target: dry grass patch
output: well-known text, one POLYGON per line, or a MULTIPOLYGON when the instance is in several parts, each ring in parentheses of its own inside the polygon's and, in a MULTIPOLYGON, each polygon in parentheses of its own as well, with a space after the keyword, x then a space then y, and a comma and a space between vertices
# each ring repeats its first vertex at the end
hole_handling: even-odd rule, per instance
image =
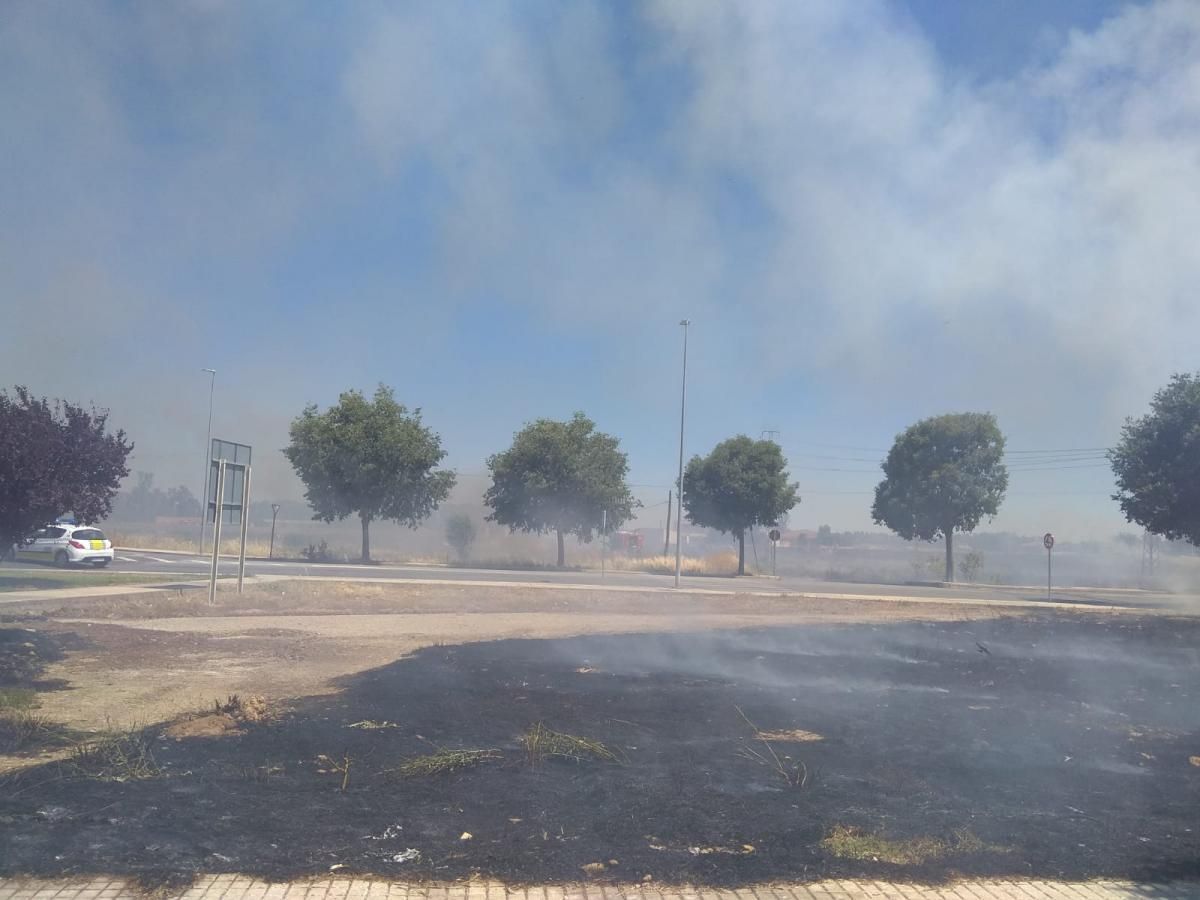
POLYGON ((61 745, 64 739, 60 729, 43 717, 28 710, 6 710, 0 713, 0 752, 9 753, 20 753, 36 748, 44 748, 55 745, 61 745))
POLYGON ((533 765, 540 764, 545 758, 554 757, 569 759, 579 762, 589 759, 595 759, 614 762, 619 761, 618 756, 602 743, 588 738, 553 731, 541 723, 537 723, 520 738, 526 751, 529 762, 533 765))
MULTIPOLYGON (((733 576, 737 571, 737 555, 729 550, 700 558, 684 557, 681 561, 681 574, 693 576, 733 576)), ((646 572, 656 574, 674 574, 676 562, 674 556, 659 556, 641 557, 613 557, 612 568, 616 570, 646 572)))
POLYGON ((955 830, 953 839, 949 841, 931 837, 920 837, 898 840, 892 840, 851 827, 838 825, 834 827, 828 836, 821 841, 821 848, 839 858, 866 861, 874 861, 906 866, 919 865, 940 860, 951 855, 974 853, 985 851, 996 852, 1006 852, 1006 848, 986 844, 970 831, 965 829, 955 830))
POLYGON ((162 736, 177 740, 202 737, 219 737, 238 732, 245 724, 260 723, 272 719, 272 713, 266 699, 258 695, 243 697, 233 693, 224 701, 214 700, 212 710, 188 716, 166 727, 162 736))
POLYGON ((432 753, 411 758, 399 766, 384 773, 403 778, 429 777, 447 774, 476 766, 484 761, 502 758, 501 752, 496 749, 454 750, 444 748, 432 753))
POLYGON ((824 740, 824 736, 817 733, 799 729, 758 731, 756 736, 761 740, 775 742, 794 742, 799 743, 816 742, 824 740))
POLYGON ((150 738, 138 730, 111 731, 95 738, 77 743, 71 747, 69 755, 63 764, 66 774, 76 777, 118 782, 155 778, 163 774, 154 757, 150 738))

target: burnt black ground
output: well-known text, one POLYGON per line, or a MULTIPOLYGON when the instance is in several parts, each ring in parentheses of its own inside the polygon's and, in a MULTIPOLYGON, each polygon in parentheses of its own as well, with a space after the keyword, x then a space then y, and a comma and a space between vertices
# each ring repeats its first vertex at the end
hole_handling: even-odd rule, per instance
POLYGON ((1200 876, 1200 769, 1188 762, 1200 749, 1200 624, 1196 620, 1083 614, 952 623, 793 627, 748 631, 494 642, 435 649, 346 680, 342 694, 299 701, 281 718, 232 737, 154 741, 164 778, 121 783, 64 778, 56 763, 30 770, 0 786, 0 872, 41 874, 118 873, 150 880, 232 870, 281 879, 329 871, 443 879, 477 874, 524 882, 580 880, 584 863, 613 860, 601 878, 729 885, 775 879, 866 876, 936 880, 962 874, 1062 877, 1119 876, 1156 879, 1200 876), (839 824, 894 838, 931 837, 947 840, 966 828, 986 846, 916 866, 841 859, 823 850, 819 841, 839 824), (530 768, 519 747, 518 734, 539 720, 558 730, 594 737, 624 752, 624 763, 550 761, 530 768), (751 736, 735 705, 762 729, 803 728, 825 736, 823 742, 774 745, 806 763, 811 777, 803 789, 786 786, 776 772, 738 754, 751 736), (504 749, 504 760, 445 777, 397 782, 380 772, 433 746, 504 749), (352 758, 349 791, 339 792, 340 776, 318 773, 320 754, 352 758), (366 719, 394 721, 399 727, 370 731, 346 727, 366 719), (417 860, 393 862, 408 847, 420 851, 417 860), (740 850, 697 854, 691 848, 740 850))

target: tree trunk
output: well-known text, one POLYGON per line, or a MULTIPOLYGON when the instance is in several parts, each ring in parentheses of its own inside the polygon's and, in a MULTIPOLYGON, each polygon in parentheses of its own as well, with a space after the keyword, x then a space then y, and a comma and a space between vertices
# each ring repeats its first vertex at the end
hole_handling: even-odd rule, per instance
POLYGON ((556 529, 557 541, 557 565, 560 569, 565 566, 564 532, 560 529, 556 529))
POLYGON ((738 576, 745 575, 745 529, 738 531, 738 541, 739 545, 738 556, 738 576))
POLYGON ((953 527, 945 530, 944 534, 945 538, 945 582, 952 582, 954 578, 953 541, 953 527))
POLYGON ((370 516, 366 514, 360 514, 362 530, 361 557, 361 561, 365 563, 370 562, 370 547, 369 530, 370 516))

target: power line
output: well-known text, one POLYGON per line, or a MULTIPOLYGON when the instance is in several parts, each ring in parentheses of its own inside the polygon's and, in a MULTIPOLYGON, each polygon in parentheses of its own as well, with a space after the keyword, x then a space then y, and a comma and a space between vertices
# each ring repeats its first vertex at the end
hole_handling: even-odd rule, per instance
MULTIPOLYGON (((1032 448, 1006 449, 1005 455, 1045 455, 1095 453, 1106 453, 1114 448, 1106 447, 1071 447, 1069 448, 1032 448)), ((797 446, 847 450, 858 452, 876 453, 885 455, 889 452, 888 448, 869 447, 833 444, 821 442, 800 442, 797 446)), ((850 458, 841 456, 823 457, 818 458, 832 458, 845 459, 850 458)), ((794 453, 798 456, 817 456, 814 454, 794 453)))

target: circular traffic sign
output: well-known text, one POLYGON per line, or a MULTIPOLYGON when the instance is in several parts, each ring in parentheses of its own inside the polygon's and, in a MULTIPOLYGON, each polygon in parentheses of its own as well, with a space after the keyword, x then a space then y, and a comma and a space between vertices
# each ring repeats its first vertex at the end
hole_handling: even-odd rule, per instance
POLYGON ((781 532, 777 529, 772 529, 769 533, 769 539, 773 542, 778 542, 781 536, 781 532))
POLYGON ((1052 533, 1046 533, 1043 538, 1043 543, 1046 549, 1048 550, 1052 549, 1055 543, 1055 539, 1052 533))

